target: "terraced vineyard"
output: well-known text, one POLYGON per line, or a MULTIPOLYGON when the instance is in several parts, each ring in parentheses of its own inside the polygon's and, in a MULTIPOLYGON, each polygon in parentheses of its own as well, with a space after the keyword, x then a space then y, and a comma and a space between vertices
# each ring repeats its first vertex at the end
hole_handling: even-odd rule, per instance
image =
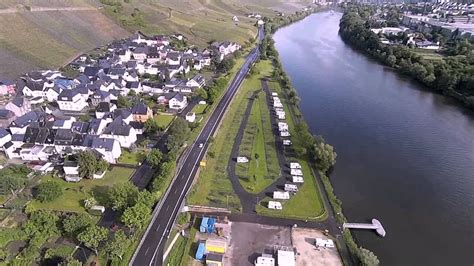
POLYGON ((1 0, 0 8, 0 78, 14 78, 23 73, 34 69, 55 68, 63 65, 81 53, 105 44, 114 39, 123 38, 138 30, 148 34, 163 34, 182 33, 192 43, 204 48, 212 40, 224 41, 229 40, 243 44, 256 35, 255 19, 246 18, 247 13, 258 13, 268 16, 276 16, 276 11, 293 12, 309 4, 312 0, 245 0, 241 1, 233 0, 130 0, 126 2, 122 0, 107 1, 103 0, 1 0), (101 4, 110 2, 120 3, 120 7, 101 4), (238 16, 239 22, 232 21, 232 16, 238 16))
POLYGON ((130 34, 104 15, 97 9, 92 10, 76 11, 17 12, 0 14, 0 78, 13 78, 22 73, 34 69, 57 67, 61 66, 81 53, 105 44, 114 39, 126 37, 130 34))

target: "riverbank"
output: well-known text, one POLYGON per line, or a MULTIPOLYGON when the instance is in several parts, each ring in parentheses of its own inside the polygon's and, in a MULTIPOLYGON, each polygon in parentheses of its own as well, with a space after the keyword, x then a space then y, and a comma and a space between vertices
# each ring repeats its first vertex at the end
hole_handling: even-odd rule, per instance
MULTIPOLYGON (((267 21, 265 28, 267 34, 261 46, 262 57, 269 56, 273 62, 274 68, 273 78, 275 78, 282 88, 286 98, 289 99, 289 107, 293 116, 297 117, 297 123, 300 125, 298 130, 300 134, 306 134, 305 140, 309 143, 305 143, 306 149, 310 151, 314 149, 313 154, 308 153, 308 158, 313 157, 312 166, 316 168, 326 193, 325 198, 330 202, 332 209, 331 216, 335 217, 338 225, 342 228, 342 223, 347 221, 342 210, 342 203, 337 197, 327 174, 329 168, 334 166, 336 155, 331 146, 325 143, 323 138, 319 138, 313 139, 306 122, 299 109, 298 104, 300 100, 288 76, 284 70, 277 52, 275 48, 272 36, 277 30, 292 23, 280 23, 271 21, 267 21)), ((338 247, 343 253, 345 249, 343 245, 347 245, 352 256, 352 260, 354 260, 365 265, 378 265, 378 258, 370 251, 357 245, 351 233, 348 229, 343 229, 343 235, 345 242, 338 242, 338 247)), ((307 14, 292 20, 295 22, 303 19, 311 14, 307 14)), ((351 262, 345 260, 344 264, 350 264, 351 262)))

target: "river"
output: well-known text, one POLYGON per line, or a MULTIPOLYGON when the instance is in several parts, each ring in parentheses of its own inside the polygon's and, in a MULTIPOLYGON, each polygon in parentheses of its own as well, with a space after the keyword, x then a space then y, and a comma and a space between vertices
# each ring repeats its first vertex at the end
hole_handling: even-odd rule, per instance
POLYGON ((371 231, 353 231, 358 243, 374 252, 379 258, 382 265, 474 265, 474 114, 442 96, 426 91, 416 83, 404 78, 354 50, 342 41, 338 34, 341 13, 325 12, 311 15, 303 20, 281 29, 275 33, 274 39, 284 67, 301 99, 300 107, 305 118, 314 134, 322 135, 335 149, 338 155, 335 168, 330 176, 337 195, 342 200, 345 216, 352 222, 365 222, 377 217, 385 227, 388 236, 381 238, 371 231))

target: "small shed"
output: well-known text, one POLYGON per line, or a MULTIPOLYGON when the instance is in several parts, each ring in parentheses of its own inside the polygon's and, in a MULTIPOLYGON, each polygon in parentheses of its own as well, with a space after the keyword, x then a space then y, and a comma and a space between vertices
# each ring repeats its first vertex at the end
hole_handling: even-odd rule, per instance
POLYGON ((199 243, 198 249, 197 249, 195 257, 196 259, 201 261, 202 260, 204 259, 204 256, 206 248, 204 243, 199 243))
POLYGON ((207 230, 208 226, 208 222, 209 218, 207 217, 203 217, 200 225, 200 232, 205 233, 207 230))
POLYGON ((224 241, 219 240, 208 239, 206 242, 205 247, 206 253, 216 253, 221 254, 225 253, 227 245, 228 244, 224 241))
POLYGON ((218 266, 222 266, 223 259, 223 255, 221 254, 212 253, 208 253, 206 256, 206 265, 218 266))

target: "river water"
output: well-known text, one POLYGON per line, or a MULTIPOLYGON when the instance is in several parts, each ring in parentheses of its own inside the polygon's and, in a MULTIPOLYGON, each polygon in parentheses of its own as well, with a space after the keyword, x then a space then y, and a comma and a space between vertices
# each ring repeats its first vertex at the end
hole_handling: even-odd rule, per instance
POLYGON ((301 21, 279 30, 274 37, 285 70, 290 77, 301 99, 300 108, 313 133, 323 135, 327 142, 333 145, 338 155, 335 168, 330 176, 337 195, 342 201, 345 214, 351 222, 366 222, 373 218, 379 218, 388 233, 384 239, 369 231, 353 231, 359 244, 373 251, 379 258, 382 265, 474 265, 474 114, 442 96, 426 91, 417 84, 401 77, 397 74, 354 50, 342 41, 338 34, 340 13, 325 12, 312 15, 301 21))

